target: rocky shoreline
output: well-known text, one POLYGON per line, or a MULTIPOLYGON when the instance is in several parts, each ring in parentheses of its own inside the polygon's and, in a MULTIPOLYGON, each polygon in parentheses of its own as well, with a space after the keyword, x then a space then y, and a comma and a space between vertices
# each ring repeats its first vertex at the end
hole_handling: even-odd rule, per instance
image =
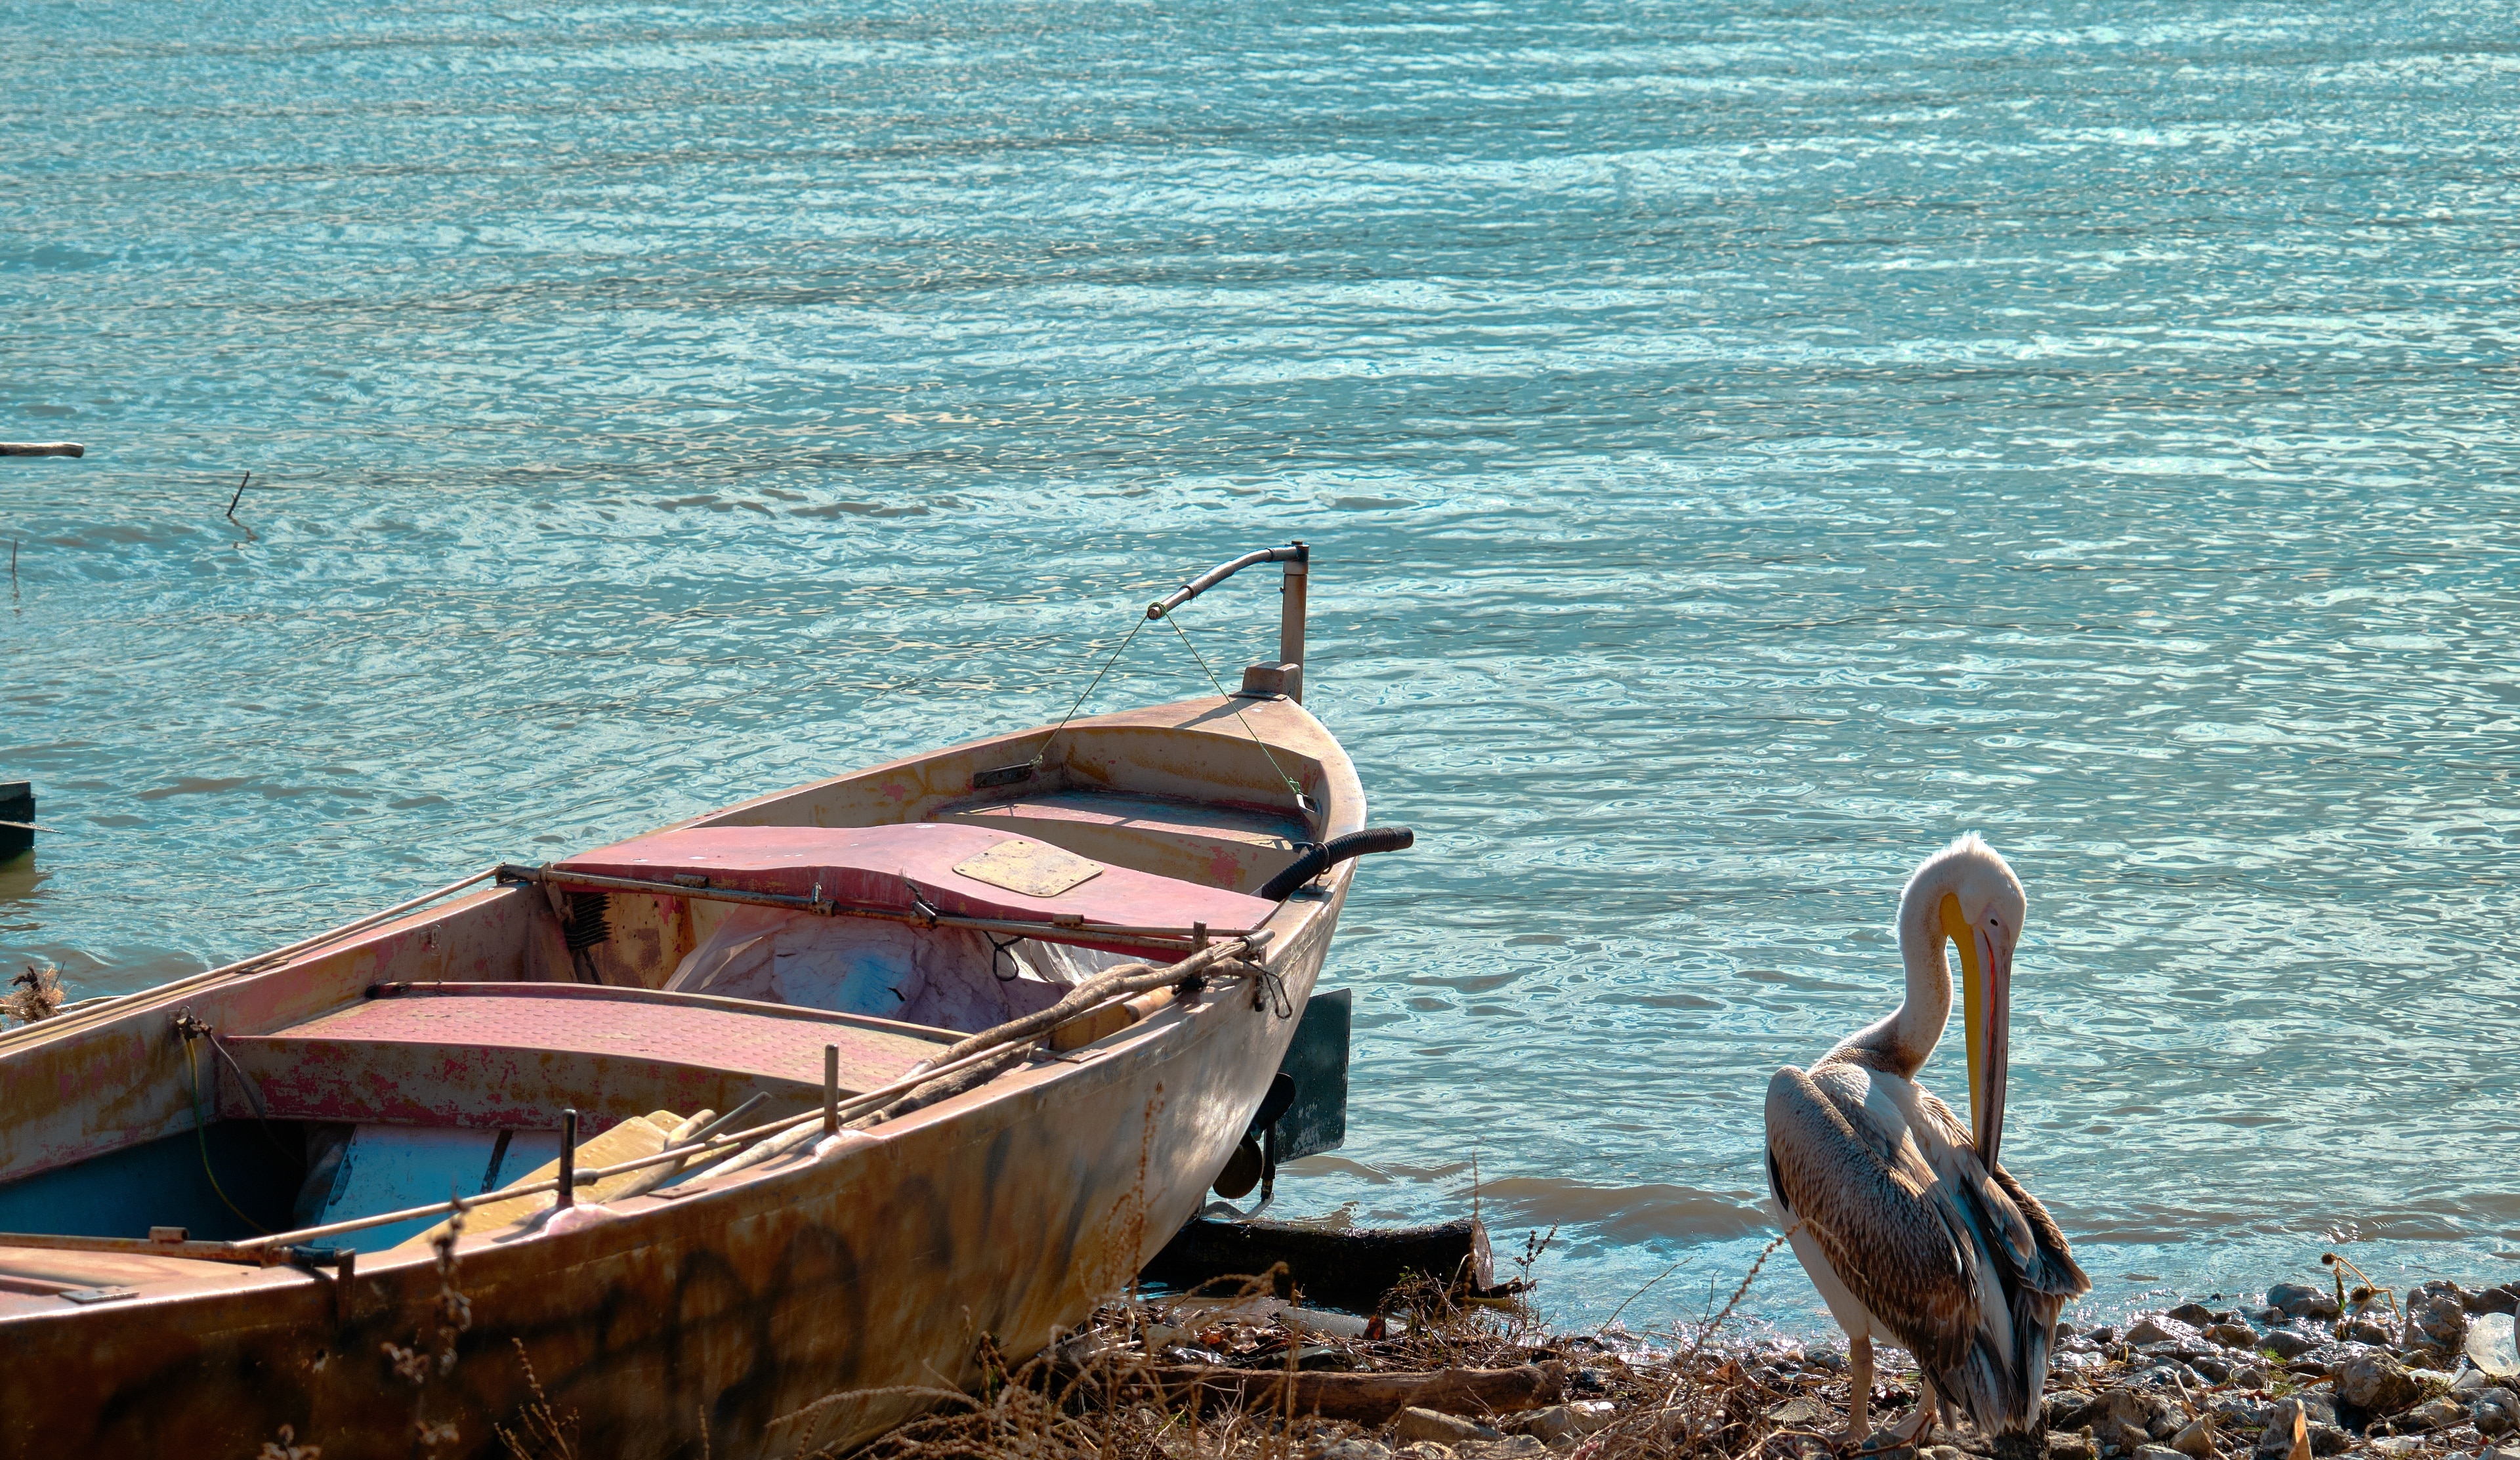
MULTIPOLYGON (((1423 1294, 1386 1319, 1319 1312, 1267 1297, 1152 1299, 1106 1307, 1086 1330, 956 1409, 914 1422, 862 1452, 872 1460, 922 1455, 1271 1460, 1813 1460, 1846 1455, 1847 1362, 1836 1347, 1727 1333, 1731 1309, 1658 1335, 1553 1332, 1516 1303, 1423 1294)), ((2393 1460, 2520 1460, 2520 1360, 2511 1333, 2520 1283, 2481 1291, 2433 1280, 2407 1294, 2277 1283, 2253 1303, 2191 1302, 2090 1331, 2060 1324, 2041 1435, 1994 1441, 1965 1425, 1943 1424, 1917 1448, 1877 1433, 1862 1447, 1868 1460, 2306 1460, 2365 1455, 2393 1460)), ((1885 1349, 1873 1395, 1874 1412, 1897 1420, 1916 1397, 1913 1371, 1885 1349)))

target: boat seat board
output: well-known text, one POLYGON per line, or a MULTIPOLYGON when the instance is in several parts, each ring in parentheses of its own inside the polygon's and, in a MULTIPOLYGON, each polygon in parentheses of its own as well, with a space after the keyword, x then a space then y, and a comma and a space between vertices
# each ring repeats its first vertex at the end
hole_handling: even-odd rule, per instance
POLYGON ((1302 821, 1291 815, 1094 790, 1067 790, 998 800, 975 800, 945 807, 935 813, 936 820, 1002 830, 1040 840, 1078 855, 1229 891, 1255 890, 1298 857, 1306 833, 1302 821))
POLYGON ((1032 839, 993 826, 924 821, 858 827, 696 826, 652 834, 563 860, 552 869, 563 882, 568 874, 660 880, 700 875, 718 889, 807 897, 906 911, 914 910, 913 892, 938 911, 966 916, 1043 921, 1075 916, 1090 925, 1188 929, 1202 922, 1219 934, 1256 929, 1275 909, 1275 904, 1217 887, 1111 863, 1053 894, 1031 894, 956 870, 957 866, 1032 839))
MULTIPOLYGON (((826 1044, 838 1048, 841 1089, 858 1093, 893 1082, 938 1050, 934 1041, 844 1022, 647 997, 590 998, 564 987, 539 997, 513 988, 490 994, 370 998, 272 1034, 230 1036, 224 1040, 274 1115, 317 1120, 488 1128, 549 1128, 572 1103, 599 1128, 659 1107, 731 1109, 756 1088, 790 1098, 820 1096, 826 1044)), ((232 1081, 222 1084, 223 1110, 236 1102, 232 1081)))

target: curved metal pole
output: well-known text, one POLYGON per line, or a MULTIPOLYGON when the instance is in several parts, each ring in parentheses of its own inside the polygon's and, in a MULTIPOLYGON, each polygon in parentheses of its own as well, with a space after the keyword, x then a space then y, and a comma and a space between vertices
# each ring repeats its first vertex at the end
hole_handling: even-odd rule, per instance
MULTIPOLYGON (((1310 548, 1300 539, 1287 546, 1252 552, 1211 569, 1148 606, 1147 619, 1158 621, 1246 567, 1273 562, 1285 564, 1282 605, 1280 662, 1298 667, 1303 661, 1310 548)), ((1290 681, 1290 696, 1300 702, 1300 679, 1290 681)))

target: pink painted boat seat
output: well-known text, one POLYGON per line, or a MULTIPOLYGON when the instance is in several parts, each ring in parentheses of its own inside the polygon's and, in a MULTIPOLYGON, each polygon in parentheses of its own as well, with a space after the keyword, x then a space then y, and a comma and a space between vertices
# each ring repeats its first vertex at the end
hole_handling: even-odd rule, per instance
POLYGON ((1031 895, 959 872, 954 868, 997 848, 1042 846, 1009 830, 970 824, 914 822, 862 827, 701 826, 660 832, 562 860, 555 872, 658 880, 684 875, 704 875, 715 888, 806 897, 819 888, 826 899, 912 911, 912 889, 938 911, 969 916, 1036 920, 1080 917, 1086 925, 1187 929, 1203 922, 1216 934, 1249 931, 1275 911, 1276 904, 1238 893, 1104 863, 1092 877, 1050 896, 1031 895))
POLYGON ((1097 790, 1063 790, 1010 799, 975 800, 938 808, 933 819, 991 828, 1043 840, 1083 856, 1206 886, 1238 891, 1256 890, 1297 858, 1307 835, 1303 822, 1291 815, 1241 807, 1220 806, 1097 790))
POLYGON ((819 1099, 826 1044, 838 1047, 840 1087, 859 1093, 893 1082, 938 1053, 945 1031, 926 1039, 843 1016, 645 991, 518 984, 386 987, 404 992, 368 999, 270 1034, 228 1036, 224 1041, 276 1115, 317 1120, 537 1128, 556 1126, 562 1106, 579 1104, 598 1126, 658 1108, 727 1110, 752 1089, 819 1099))

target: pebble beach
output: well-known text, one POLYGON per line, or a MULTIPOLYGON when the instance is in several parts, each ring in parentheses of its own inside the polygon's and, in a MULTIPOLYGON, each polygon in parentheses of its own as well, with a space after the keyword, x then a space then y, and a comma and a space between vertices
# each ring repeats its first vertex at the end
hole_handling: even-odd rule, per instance
MULTIPOLYGON (((1088 1330, 974 1401, 904 1427, 865 1452, 875 1460, 939 1453, 1192 1457, 1299 1456, 1306 1460, 1608 1460, 1622 1456, 1801 1460, 1856 1453, 1886 1460, 2040 1455, 2046 1460, 2317 1460, 2343 1455, 2520 1460, 2520 1357, 2512 1337, 2520 1281, 2483 1289, 2436 1279, 2408 1292, 2279 1283, 2241 1298, 2215 1294, 2105 1327, 2059 1324, 2041 1435, 1997 1440, 1964 1424, 1939 1426, 1914 1446, 1877 1430, 1859 1449, 1844 1440, 1848 1359, 1835 1341, 1748 1336, 1732 1309, 1655 1332, 1552 1330, 1518 1305, 1424 1305, 1387 1321, 1318 1312, 1268 1300, 1153 1299, 1105 1308, 1088 1330), (1506 1373, 1537 1370, 1528 1402, 1508 1411, 1472 1404, 1408 1406, 1380 1425, 1306 1415, 1275 1389, 1220 1406, 1217 1378, 1321 1372, 1386 1374, 1401 1382, 1506 1373), (1205 1375, 1205 1396, 1164 1383, 1192 1371, 1205 1375)), ((1918 1395, 1914 1371, 1898 1349, 1882 1349, 1873 1397, 1875 1418, 1896 1423, 1918 1395)))

